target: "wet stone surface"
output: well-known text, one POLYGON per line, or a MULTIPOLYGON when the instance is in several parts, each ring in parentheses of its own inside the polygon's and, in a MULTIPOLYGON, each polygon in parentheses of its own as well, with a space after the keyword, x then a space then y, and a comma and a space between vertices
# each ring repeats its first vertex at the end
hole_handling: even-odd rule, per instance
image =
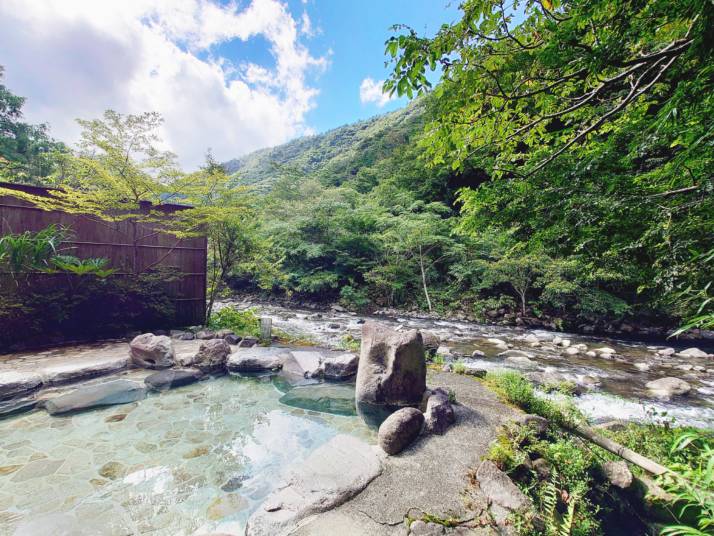
MULTIPOLYGON (((269 377, 241 378, 226 376, 164 392, 131 404, 103 408, 64 417, 52 417, 40 410, 0 420, 0 534, 49 534, 59 526, 78 534, 101 527, 101 534, 109 536, 139 532, 155 535, 192 534, 196 531, 241 533, 248 517, 271 492, 290 468, 300 464, 309 454, 338 434, 347 434, 374 443, 374 435, 359 418, 288 406, 278 401, 282 395, 269 377)), ((341 385, 343 399, 351 389, 350 385, 341 385)))

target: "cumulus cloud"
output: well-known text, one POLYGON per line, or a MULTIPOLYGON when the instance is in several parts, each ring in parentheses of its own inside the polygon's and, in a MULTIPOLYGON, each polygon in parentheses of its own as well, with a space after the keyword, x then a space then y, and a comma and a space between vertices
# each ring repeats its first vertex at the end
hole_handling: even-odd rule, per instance
POLYGON ((106 1, 86 0, 3 0, 0 4, 0 63, 5 66, 6 84, 18 94, 28 97, 24 115, 31 122, 50 122, 53 136, 71 142, 78 138, 79 129, 73 119, 99 117, 108 107, 123 113, 160 112, 165 120, 162 135, 168 148, 177 153, 183 165, 191 169, 200 164, 209 145, 218 159, 225 160, 261 147, 277 144, 310 131, 304 120, 318 93, 313 78, 327 67, 328 55, 314 56, 300 40, 306 20, 295 20, 284 3, 277 0, 252 0, 251 4, 231 2, 222 5, 210 0, 176 0, 168 3, 143 0, 106 1), (235 40, 243 41, 261 37, 268 42, 274 63, 264 66, 244 58, 223 58, 219 46, 235 40))
POLYGON ((382 93, 382 87, 384 83, 384 80, 375 81, 370 77, 363 79, 360 86, 360 100, 363 104, 368 103, 373 103, 380 107, 382 107, 392 100, 393 100, 393 96, 391 96, 387 93, 382 93))

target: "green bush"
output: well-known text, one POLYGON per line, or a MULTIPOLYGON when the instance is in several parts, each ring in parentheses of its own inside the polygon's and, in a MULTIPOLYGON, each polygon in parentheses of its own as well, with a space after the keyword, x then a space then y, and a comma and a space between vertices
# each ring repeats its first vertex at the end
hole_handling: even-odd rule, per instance
POLYGON ((254 309, 239 310, 234 307, 225 307, 212 314, 209 323, 209 327, 213 329, 227 329, 231 330, 238 335, 245 336, 260 337, 260 320, 254 309))

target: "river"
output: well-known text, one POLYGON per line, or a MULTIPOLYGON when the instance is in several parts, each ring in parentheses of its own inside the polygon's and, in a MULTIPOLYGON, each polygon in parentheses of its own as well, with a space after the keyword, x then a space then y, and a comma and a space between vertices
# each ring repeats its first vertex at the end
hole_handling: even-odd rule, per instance
POLYGON ((372 316, 331 309, 318 311, 245 301, 223 301, 217 306, 233 305, 241 309, 253 307, 263 316, 271 316, 274 327, 296 337, 309 339, 320 345, 334 348, 342 346, 347 335, 359 340, 364 320, 375 320, 399 329, 429 330, 440 338, 447 361, 461 361, 468 367, 490 370, 505 369, 519 370, 534 380, 560 381, 565 380, 577 385, 581 395, 574 397, 575 404, 595 423, 611 420, 667 421, 714 429, 714 357, 695 358, 659 355, 657 351, 670 346, 678 351, 695 346, 711 354, 714 349, 699 342, 646 341, 628 340, 489 325, 460 321, 438 320, 408 316, 372 316), (646 383, 664 377, 675 377, 687 381, 693 388, 688 395, 666 399, 656 397, 645 387, 646 383), (498 355, 506 349, 489 342, 489 338, 502 340, 509 348, 527 353, 528 359, 507 359, 498 355), (587 346, 572 356, 564 346, 552 343, 555 337, 570 340, 569 349, 581 344, 587 346), (609 347, 615 352, 606 357, 593 356, 591 351, 609 347), (484 355, 472 357, 475 351, 484 355))

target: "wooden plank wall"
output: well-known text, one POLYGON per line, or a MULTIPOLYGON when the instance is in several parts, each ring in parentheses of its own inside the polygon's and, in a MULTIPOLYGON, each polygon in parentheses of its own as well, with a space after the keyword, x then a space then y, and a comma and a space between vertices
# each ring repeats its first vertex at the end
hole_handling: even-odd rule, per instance
MULTIPOLYGON (((101 220, 96 217, 41 210, 24 200, 11 196, 0 196, 0 235, 27 231, 36 232, 52 224, 72 229, 73 239, 62 245, 63 252, 81 258, 108 258, 110 266, 118 271, 113 277, 129 277, 133 274, 154 267, 170 268, 179 277, 175 282, 167 283, 167 289, 176 304, 176 326, 199 325, 205 321, 207 240, 205 236, 185 239, 179 239, 172 235, 160 232, 149 226, 128 221, 114 222, 101 220), (135 226, 137 239, 134 247, 135 226), (135 262, 137 269, 133 269, 135 262)), ((162 205, 154 207, 147 204, 142 206, 142 210, 157 209, 166 213, 167 218, 171 218, 171 213, 184 208, 179 205, 162 205)), ((1 187, 20 190, 39 195, 48 189, 1 183, 1 187)))

